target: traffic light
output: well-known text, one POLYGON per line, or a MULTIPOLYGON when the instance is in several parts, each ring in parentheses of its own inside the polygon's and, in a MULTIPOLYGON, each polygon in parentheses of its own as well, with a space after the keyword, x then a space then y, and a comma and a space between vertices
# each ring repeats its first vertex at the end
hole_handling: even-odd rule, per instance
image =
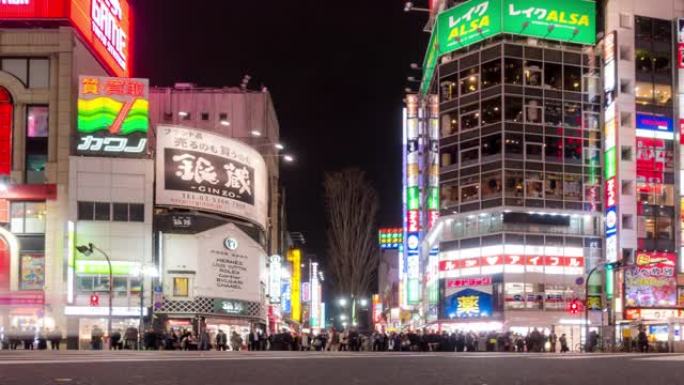
POLYGON ((579 300, 575 299, 571 301, 568 308, 569 313, 573 315, 580 313, 581 309, 581 304, 579 300))
POLYGON ((90 297, 90 306, 99 306, 99 295, 97 294, 92 294, 90 297))

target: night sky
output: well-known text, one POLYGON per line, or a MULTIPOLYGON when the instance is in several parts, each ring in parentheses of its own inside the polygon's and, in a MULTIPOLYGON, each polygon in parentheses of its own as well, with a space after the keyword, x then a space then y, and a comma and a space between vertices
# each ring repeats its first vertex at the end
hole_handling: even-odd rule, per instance
POLYGON ((244 74, 252 75, 251 89, 266 85, 272 94, 280 124, 282 141, 297 158, 295 165, 283 165, 281 180, 287 191, 288 231, 301 231, 307 240, 306 252, 324 257, 326 250, 325 231, 326 223, 322 194, 323 172, 349 167, 365 169, 381 196, 381 209, 378 221, 380 226, 399 226, 401 222, 401 118, 402 101, 407 75, 420 76, 408 68, 411 62, 421 62, 428 36, 422 29, 427 20, 427 13, 405 13, 401 0, 342 1, 306 0, 285 1, 279 0, 130 0, 136 11, 134 46, 135 76, 151 78, 151 85, 167 86, 179 81, 196 83, 200 86, 238 86, 244 74))

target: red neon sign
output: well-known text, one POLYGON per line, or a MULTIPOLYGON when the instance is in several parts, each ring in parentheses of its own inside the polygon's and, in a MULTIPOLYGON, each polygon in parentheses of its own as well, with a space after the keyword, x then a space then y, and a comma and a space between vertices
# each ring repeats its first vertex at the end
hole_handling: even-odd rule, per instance
POLYGON ((0 175, 9 175, 11 172, 12 148, 12 132, 13 110, 13 105, 10 94, 5 88, 0 87, 0 175))
POLYGON ((130 77, 131 71, 132 12, 127 0, 8 0, 0 1, 0 20, 6 19, 13 20, 60 20, 69 21, 78 31, 97 58, 104 64, 113 75, 120 77, 130 77))
POLYGON ((606 184, 606 206, 609 207, 614 207, 616 204, 617 191, 616 188, 616 177, 611 177, 613 178, 609 179, 605 182, 606 184))

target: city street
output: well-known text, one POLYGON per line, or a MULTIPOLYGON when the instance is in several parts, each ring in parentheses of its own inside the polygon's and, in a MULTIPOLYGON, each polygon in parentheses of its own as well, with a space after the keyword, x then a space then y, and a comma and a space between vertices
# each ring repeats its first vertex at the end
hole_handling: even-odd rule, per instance
POLYGON ((378 385, 384 384, 535 385, 606 384, 619 383, 623 385, 637 384, 664 385, 681 384, 684 373, 684 355, 645 355, 623 354, 589 355, 515 354, 482 353, 464 354, 432 353, 352 353, 242 352, 237 354, 229 352, 82 352, 0 352, 0 385, 49 384, 97 385, 144 384, 148 385, 197 384, 229 384, 240 385, 275 384, 283 385, 323 383, 327 385, 369 384, 378 385))

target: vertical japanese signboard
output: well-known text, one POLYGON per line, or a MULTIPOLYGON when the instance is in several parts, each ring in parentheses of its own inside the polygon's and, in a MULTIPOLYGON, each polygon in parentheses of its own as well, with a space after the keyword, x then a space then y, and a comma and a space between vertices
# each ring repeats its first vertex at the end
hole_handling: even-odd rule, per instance
POLYGON ((680 174, 679 178, 680 188, 680 213, 679 217, 680 223, 680 247, 678 270, 680 273, 684 272, 684 18, 677 19, 677 56, 678 88, 679 92, 678 99, 678 123, 677 125, 679 134, 680 156, 680 174))
POLYGON ((156 204, 161 205, 203 210, 243 218, 266 229, 267 223, 267 173, 264 159, 255 149, 239 141, 208 132, 184 127, 159 125, 157 129, 156 164, 156 204))
POLYGON ((149 87, 147 79, 135 79, 87 76, 80 76, 79 83, 77 130, 76 155, 82 155, 126 157, 146 157, 148 146, 149 114, 149 104, 148 99, 149 87))
POLYGON ((291 262, 292 269, 290 287, 290 306, 291 314, 290 318, 294 321, 299 322, 302 320, 301 315, 301 284, 302 286, 301 277, 301 249, 294 248, 289 250, 287 257, 288 261, 291 262))
POLYGON ((420 208, 421 196, 419 184, 420 180, 420 157, 419 145, 420 141, 419 128, 420 121, 419 117, 420 103, 419 96, 415 94, 408 94, 407 98, 406 143, 405 147, 406 159, 405 195, 406 201, 406 230, 404 240, 404 247, 407 277, 406 284, 407 304, 412 305, 418 304, 420 300, 420 262, 419 249, 421 225, 420 216, 420 208))
POLYGON ((604 142, 605 176, 605 210, 606 260, 611 263, 619 259, 618 234, 618 220, 619 216, 618 203, 619 196, 618 187, 618 155, 617 151, 618 129, 619 123, 617 103, 617 74, 616 51, 617 43, 616 39, 617 33, 614 31, 607 34, 603 42, 604 74, 604 142))

